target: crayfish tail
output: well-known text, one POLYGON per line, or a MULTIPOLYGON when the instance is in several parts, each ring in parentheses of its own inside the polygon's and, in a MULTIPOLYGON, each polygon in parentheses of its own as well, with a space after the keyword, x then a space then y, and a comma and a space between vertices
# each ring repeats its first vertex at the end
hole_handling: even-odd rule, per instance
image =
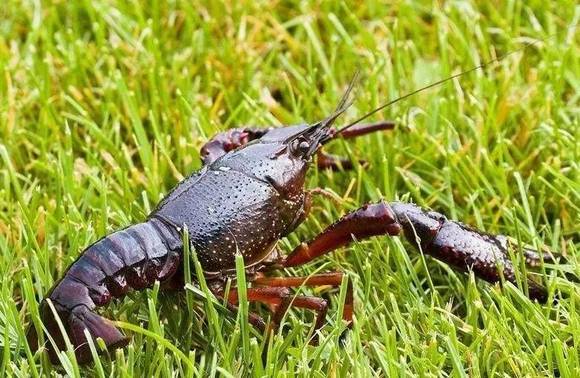
POLYGON ((128 345, 129 339, 114 326, 112 322, 91 311, 84 306, 77 306, 71 313, 68 320, 70 332, 71 341, 75 349, 75 354, 78 362, 82 364, 92 361, 92 356, 85 333, 85 328, 95 342, 99 338, 101 338, 110 352, 128 345))
MULTIPOLYGON (((92 361, 92 356, 85 331, 86 329, 96 344, 98 338, 103 340, 108 350, 112 351, 127 345, 129 339, 114 326, 112 322, 96 314, 85 305, 78 305, 71 309, 67 309, 57 303, 53 303, 52 309, 45 299, 41 305, 40 312, 43 323, 51 336, 51 340, 46 341, 45 345, 52 363, 56 364, 60 363, 58 352, 66 350, 66 341, 67 337, 74 350, 78 364, 85 364, 92 361)), ((38 336, 35 329, 31 327, 28 332, 27 338, 33 349, 38 349, 38 336)))
MULTIPOLYGON (((156 280, 165 281, 172 277, 178 269, 181 261, 181 240, 176 231, 159 219, 153 218, 146 222, 133 225, 104 237, 87 248, 69 268, 63 277, 47 295, 53 306, 46 300, 42 302, 40 310, 41 319, 52 340, 45 343, 52 361, 58 363, 58 351, 66 350, 66 336, 74 347, 78 363, 92 362, 92 358, 85 334, 85 329, 94 339, 101 338, 110 352, 127 344, 128 340, 110 321, 98 315, 93 311, 98 307, 107 305, 112 299, 122 297, 131 289, 141 290, 152 286, 156 280), (55 311, 61 321, 62 327, 56 320, 55 311), (64 328, 65 335, 60 331, 64 328)), ((29 338, 33 346, 38 345, 36 330, 30 329, 29 338)))

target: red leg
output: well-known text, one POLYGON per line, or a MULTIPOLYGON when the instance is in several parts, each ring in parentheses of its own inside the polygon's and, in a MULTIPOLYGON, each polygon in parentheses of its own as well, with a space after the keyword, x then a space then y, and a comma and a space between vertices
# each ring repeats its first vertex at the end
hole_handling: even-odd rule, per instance
MULTIPOLYGON (((260 315, 249 311, 248 316, 248 320, 251 324, 262 332, 266 331, 266 324, 260 315)), ((237 289, 231 289, 226 304, 229 310, 233 312, 238 312, 238 293, 237 289)), ((219 298, 224 299, 224 295, 223 291, 214 290, 214 294, 219 298)))
POLYGON ((310 343, 314 345, 318 345, 318 335, 317 331, 321 329, 324 323, 328 308, 328 302, 323 298, 312 296, 296 296, 288 295, 283 298, 281 303, 277 308, 273 316, 271 324, 271 329, 275 332, 287 311, 292 306, 299 308, 303 308, 310 309, 318 313, 317 314, 313 331, 313 336, 310 343))
MULTIPOLYGON (((395 123, 392 121, 380 121, 372 123, 360 124, 352 127, 344 131, 341 135, 342 138, 349 139, 368 134, 374 132, 386 130, 391 130, 395 127, 395 123)), ((319 150, 317 157, 317 164, 320 169, 342 170, 351 170, 354 166, 351 160, 343 157, 331 155, 319 150)), ((359 163, 364 164, 365 160, 360 160, 359 163)), ((335 133, 337 129, 333 129, 333 133, 335 133)))
MULTIPOLYGON (((253 284, 270 287, 279 287, 322 286, 329 285, 333 287, 337 287, 341 285, 344 274, 343 272, 330 272, 304 277, 260 277, 254 280, 253 284)), ((354 301, 352 282, 350 280, 347 285, 347 291, 345 301, 343 318, 350 327, 352 321, 354 301)))
MULTIPOLYGON (((289 255, 272 266, 278 268, 298 266, 306 263, 337 248, 347 245, 354 239, 366 238, 379 235, 398 235, 402 230, 410 243, 424 252, 463 271, 473 271, 477 277, 492 283, 504 280, 517 284, 515 269, 509 257, 509 248, 514 249, 508 238, 502 235, 493 235, 469 227, 459 222, 448 219, 440 213, 425 210, 413 204, 380 202, 375 204, 367 205, 345 216, 329 227, 310 242, 301 244, 289 255)), ((531 279, 526 279, 529 298, 546 301, 548 294, 545 288, 531 279)), ((537 263, 542 257, 549 262, 553 258, 547 253, 540 254, 524 248, 524 257, 529 264, 537 263)))
POLYGON ((381 203, 366 205, 359 209, 345 216, 325 230, 311 241, 307 243, 303 243, 299 246, 289 255, 281 260, 278 267, 291 267, 304 264, 322 255, 348 244, 353 241, 353 237, 357 239, 366 238, 379 235, 395 235, 399 234, 401 230, 401 226, 396 219, 395 215, 389 206, 381 202, 381 203))
POLYGON ((356 137, 377 131, 390 130, 394 129, 395 125, 394 121, 384 120, 371 123, 365 123, 356 125, 345 130, 341 135, 342 137, 347 139, 356 137))
MULTIPOLYGON (((247 298, 249 302, 256 302, 273 305, 280 305, 283 297, 291 294, 288 288, 282 287, 258 287, 254 288, 247 288, 247 298)), ((229 293, 228 298, 228 302, 235 305, 239 304, 238 292, 238 288, 232 288, 229 293)))
MULTIPOLYGON (((299 308, 304 308, 313 310, 317 312, 317 316, 314 329, 315 332, 322 327, 328 306, 328 302, 322 298, 310 296, 295 295, 291 294, 287 287, 254 287, 247 289, 247 298, 249 302, 257 302, 267 304, 271 310, 274 309, 274 313, 270 327, 274 332, 278 327, 280 322, 284 315, 291 306, 299 308)), ((228 298, 228 302, 233 306, 237 306, 238 302, 238 292, 235 288, 230 291, 228 298)))
MULTIPOLYGON (((353 169, 354 165, 350 159, 339 156, 328 154, 321 150, 317 154, 317 165, 319 169, 329 169, 334 171, 341 170, 348 170, 353 169)), ((363 165, 366 161, 362 160, 358 162, 363 165)))
POLYGON ((236 129, 233 129, 217 134, 201 148, 200 153, 204 166, 211 163, 228 152, 248 143, 253 140, 261 137, 268 132, 271 128, 240 128, 236 129))
MULTIPOLYGON (((248 321, 256 328, 262 332, 266 331, 266 324, 262 317, 256 313, 250 312, 248 314, 248 321)), ((237 305, 231 304, 228 300, 227 306, 230 311, 234 312, 234 313, 238 311, 239 307, 237 305)))

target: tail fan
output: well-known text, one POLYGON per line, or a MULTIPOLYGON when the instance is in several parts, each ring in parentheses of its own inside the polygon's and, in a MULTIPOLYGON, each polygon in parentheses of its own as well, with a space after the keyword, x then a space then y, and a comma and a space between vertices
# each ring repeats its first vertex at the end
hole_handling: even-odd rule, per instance
POLYGON ((87 329, 94 340, 101 338, 110 352, 128 345, 129 339, 115 327, 111 321, 91 311, 83 305, 75 307, 69 317, 70 334, 71 340, 75 348, 75 353, 79 363, 91 362, 92 358, 88 342, 86 338, 84 330, 87 329))
MULTIPOLYGON (((95 313, 84 305, 79 305, 70 310, 59 309, 60 306, 56 305, 57 313, 63 325, 69 339, 74 349, 77 362, 81 364, 92 362, 92 357, 87 338, 85 335, 85 328, 94 340, 101 338, 110 352, 128 345, 129 339, 115 327, 111 321, 95 313)), ((66 350, 66 345, 64 337, 52 310, 46 301, 43 301, 41 308, 42 321, 53 340, 55 345, 50 342, 45 342, 51 361, 56 364, 60 363, 57 353, 58 350, 66 350)), ((37 347, 38 339, 33 326, 28 333, 28 339, 33 347, 37 347)))

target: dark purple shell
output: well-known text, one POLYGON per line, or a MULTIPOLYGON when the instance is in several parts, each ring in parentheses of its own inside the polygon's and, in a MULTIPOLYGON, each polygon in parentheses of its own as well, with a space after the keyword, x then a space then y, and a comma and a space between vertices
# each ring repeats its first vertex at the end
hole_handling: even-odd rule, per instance
POLYGON ((160 204, 150 217, 158 217, 179 227, 186 225, 189 232, 190 241, 197 254, 204 271, 211 273, 235 268, 235 257, 237 252, 244 256, 246 266, 257 263, 267 256, 280 238, 285 236, 295 228, 298 218, 303 214, 304 196, 301 189, 299 195, 292 196, 282 192, 265 178, 270 172, 274 178, 283 179, 284 170, 275 167, 284 168, 274 159, 254 159, 247 146, 242 152, 231 153, 208 166, 198 173, 181 182, 160 204), (251 167, 242 171, 241 166, 251 167), (247 158, 254 161, 248 165, 247 158))

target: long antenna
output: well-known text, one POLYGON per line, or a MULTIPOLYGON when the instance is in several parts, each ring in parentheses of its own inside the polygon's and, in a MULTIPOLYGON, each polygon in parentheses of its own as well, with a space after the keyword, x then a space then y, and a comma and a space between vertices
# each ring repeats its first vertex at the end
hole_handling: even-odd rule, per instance
POLYGON ((334 112, 338 111, 344 107, 348 100, 350 96, 350 94, 355 86, 359 78, 360 74, 360 70, 358 69, 357 69, 352 77, 346 90, 339 102, 334 112))
POLYGON ((311 132, 316 129, 326 128, 331 126, 334 121, 350 107, 353 103, 353 101, 349 101, 349 97, 358 80, 360 72, 357 68, 345 92, 342 96, 334 112, 323 120, 314 124, 302 131, 296 134, 291 136, 283 142, 288 143, 291 141, 296 139, 301 136, 311 132))
POLYGON ((498 62, 515 53, 526 49, 529 47, 538 43, 546 41, 556 36, 555 34, 547 38, 528 42, 518 49, 506 53, 496 58, 490 60, 479 65, 451 76, 447 78, 431 83, 427 85, 388 102, 369 112, 352 122, 338 130, 335 135, 337 135, 343 132, 347 129, 355 125, 382 110, 392 105, 423 91, 440 85, 474 71, 484 68, 493 63, 498 62))

